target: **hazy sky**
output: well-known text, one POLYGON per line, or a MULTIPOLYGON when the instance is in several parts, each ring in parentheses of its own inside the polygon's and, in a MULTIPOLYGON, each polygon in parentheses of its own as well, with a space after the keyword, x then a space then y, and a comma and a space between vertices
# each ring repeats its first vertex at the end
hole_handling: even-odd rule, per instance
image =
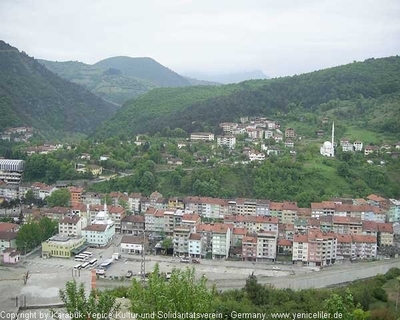
POLYGON ((88 63, 94 63, 107 57, 124 55, 134 57, 148 56, 179 73, 197 71, 205 73, 232 72, 259 69, 271 77, 297 74, 374 57, 382 57, 400 54, 400 0, 395 0, 0 0, 0 38, 36 58, 61 61, 76 60, 88 63))

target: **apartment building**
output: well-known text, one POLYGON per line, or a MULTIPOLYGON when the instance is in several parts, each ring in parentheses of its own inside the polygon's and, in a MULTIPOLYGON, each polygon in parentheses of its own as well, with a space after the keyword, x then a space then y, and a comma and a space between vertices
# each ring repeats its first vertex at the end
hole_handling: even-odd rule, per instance
POLYGON ((201 141, 206 142, 210 141, 214 141, 215 138, 213 133, 207 132, 195 132, 190 134, 190 140, 194 142, 201 141))
POLYGON ((82 229, 83 229, 87 226, 87 222, 86 218, 78 216, 79 215, 74 215, 72 216, 66 217, 59 221, 59 234, 62 236, 73 236, 78 237, 82 236, 82 229))
POLYGON ((230 238, 231 232, 229 226, 224 224, 214 224, 212 227, 212 237, 211 241, 212 253, 212 257, 215 258, 228 258, 229 256, 229 252, 231 240, 230 238))
POLYGON ((189 227, 179 226, 181 227, 176 227, 173 231, 173 251, 175 256, 185 256, 189 255, 189 238, 191 234, 191 228, 189 227))
POLYGON ((145 216, 141 215, 129 215, 124 217, 121 221, 121 233, 123 234, 134 235, 138 235, 143 233, 145 229, 145 216))
POLYGON ((363 235, 353 235, 352 238, 352 259, 369 259, 376 258, 377 254, 377 239, 375 236, 363 235))
POLYGON ((257 247, 258 249, 257 242, 257 237, 255 236, 244 236, 242 240, 242 253, 241 253, 243 262, 244 261, 257 261, 257 247))
POLYGON ((361 219, 348 217, 334 216, 333 217, 333 232, 340 234, 362 234, 362 223, 361 219))
POLYGON ((297 215, 298 209, 297 202, 294 202, 284 201, 282 205, 282 214, 281 223, 288 224, 293 224, 296 219, 297 219, 297 215))
POLYGON ((201 235, 196 233, 191 233, 188 240, 189 246, 188 251, 189 249, 189 256, 193 258, 198 258, 205 257, 206 253, 206 248, 203 239, 201 235))
POLYGON ((378 233, 378 245, 379 247, 392 246, 394 245, 394 237, 393 224, 391 223, 377 223, 378 233))
POLYGON ((257 261, 274 261, 276 260, 277 250, 277 233, 272 231, 263 231, 257 233, 257 261))

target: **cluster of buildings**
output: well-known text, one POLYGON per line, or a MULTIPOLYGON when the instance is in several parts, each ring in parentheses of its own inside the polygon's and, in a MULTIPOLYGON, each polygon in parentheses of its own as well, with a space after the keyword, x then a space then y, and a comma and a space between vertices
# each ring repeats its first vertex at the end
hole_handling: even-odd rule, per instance
MULTIPOLYGON (((178 256, 224 258, 234 256, 253 261, 275 261, 279 255, 289 256, 294 263, 311 266, 325 266, 345 260, 358 259, 372 259, 377 257, 379 248, 395 247, 394 234, 400 234, 400 200, 386 199, 373 194, 364 199, 338 199, 310 204, 312 208, 299 208, 296 202, 275 202, 263 199, 224 199, 203 197, 165 198, 158 192, 154 192, 148 197, 144 197, 139 193, 126 194, 118 192, 110 193, 111 204, 107 206, 101 204, 103 196, 92 193, 86 193, 80 188, 73 188, 71 192, 71 208, 60 207, 40 209, 25 209, 23 213, 25 222, 45 216, 59 221, 59 234, 43 243, 42 250, 43 257, 69 257, 89 247, 104 247, 110 244, 115 234, 123 234, 120 246, 121 253, 140 253, 151 239, 169 237, 172 241, 174 254, 178 256)), ((12 242, 8 244, 1 249, 13 248, 12 242)))
MULTIPOLYGON (((195 142, 201 141, 206 142, 213 142, 216 140, 218 146, 224 146, 230 149, 234 149, 236 144, 236 136, 239 135, 246 134, 249 141, 262 141, 268 139, 273 139, 277 143, 284 143, 285 147, 294 148, 295 130, 292 128, 286 128, 283 133, 280 129, 280 124, 272 120, 262 117, 256 117, 252 118, 246 117, 242 117, 239 122, 241 123, 229 122, 220 123, 219 126, 222 130, 224 134, 215 136, 213 133, 207 132, 195 132, 190 135, 190 141, 195 142)), ((261 152, 252 149, 244 150, 250 161, 261 161, 265 160, 265 155, 278 154, 281 150, 275 147, 271 147, 265 144, 262 144, 261 152)))
POLYGON ((357 140, 353 142, 346 138, 342 138, 340 141, 340 145, 342 149, 343 152, 363 152, 365 156, 367 156, 373 153, 377 153, 381 151, 386 152, 390 152, 391 149, 399 150, 400 148, 400 142, 398 142, 393 145, 382 145, 384 146, 368 145, 364 146, 362 141, 357 140))
POLYGON ((0 132, 0 136, 2 140, 12 142, 26 142, 31 138, 33 137, 34 131, 32 127, 13 127, 7 129, 3 132, 0 132))
POLYGON ((0 198, 7 199, 15 199, 19 198, 19 188, 21 181, 25 163, 23 160, 5 159, 0 159, 0 198))

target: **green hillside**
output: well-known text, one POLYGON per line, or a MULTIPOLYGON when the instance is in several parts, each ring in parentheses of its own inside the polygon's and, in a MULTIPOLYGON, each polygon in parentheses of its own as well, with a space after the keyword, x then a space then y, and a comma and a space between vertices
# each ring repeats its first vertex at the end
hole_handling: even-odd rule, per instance
POLYGON ((59 137, 66 133, 80 133, 89 134, 102 122, 114 114, 118 107, 101 99, 82 87, 65 80, 54 74, 28 55, 0 40, 0 131, 10 126, 23 125, 32 126, 46 137, 59 137))
POLYGON ((191 85, 189 81, 173 71, 163 66, 153 59, 145 57, 141 58, 134 58, 122 56, 118 57, 113 57, 99 61, 95 65, 95 66, 108 69, 111 68, 120 70, 123 74, 151 82, 160 87, 178 87, 191 85))
POLYGON ((42 60, 37 60, 47 68, 61 77, 75 83, 83 86, 105 99, 122 105, 126 101, 127 101, 147 92, 156 87, 156 85, 144 79, 139 79, 123 74, 120 70, 109 68, 103 68, 98 66, 85 64, 77 61, 57 62, 42 60))
POLYGON ((198 100, 196 90, 203 90, 199 87, 192 90, 193 100, 187 94, 185 103, 171 100, 171 95, 178 96, 187 88, 178 89, 174 92, 168 90, 149 93, 137 100, 127 103, 103 129, 111 133, 111 128, 122 128, 113 133, 118 134, 126 129, 126 123, 130 124, 128 131, 135 133, 142 132, 155 133, 166 127, 175 128, 179 127, 189 132, 217 127, 219 122, 238 120, 240 116, 253 116, 264 115, 286 122, 305 123, 315 132, 319 117, 326 116, 339 120, 343 127, 350 125, 370 131, 391 134, 394 138, 400 138, 400 58, 396 56, 382 59, 369 59, 363 62, 356 62, 342 66, 291 77, 245 82, 237 87, 244 89, 248 83, 246 90, 230 90, 231 86, 222 86, 213 89, 213 94, 198 100), (226 94, 217 96, 220 91, 226 94))
MULTIPOLYGON (((262 82, 253 81, 238 84, 219 86, 201 86, 178 88, 157 88, 146 94, 126 103, 122 108, 122 112, 118 112, 115 116, 107 121, 98 131, 96 136, 99 138, 104 138, 112 136, 123 136, 149 132, 149 126, 153 129, 153 121, 170 117, 172 113, 179 117, 179 111, 184 110, 193 103, 203 101, 213 97, 228 95, 236 91, 252 88, 261 85, 262 82)), ((167 122, 163 127, 160 127, 156 130, 150 130, 154 132, 160 131, 164 128, 170 127, 167 122)))

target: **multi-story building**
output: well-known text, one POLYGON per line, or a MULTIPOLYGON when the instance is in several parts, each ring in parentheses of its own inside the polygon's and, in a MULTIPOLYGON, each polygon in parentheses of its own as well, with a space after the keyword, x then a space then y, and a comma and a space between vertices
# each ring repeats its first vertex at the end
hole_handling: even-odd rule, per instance
POLYGON ((1 159, 0 160, 0 181, 2 181, 6 183, 7 184, 14 184, 19 185, 21 181, 25 163, 23 160, 1 159))
POLYGON ((391 223, 377 223, 378 233, 378 245, 379 247, 392 246, 394 245, 394 239, 393 224, 391 223))
POLYGON ((393 222, 400 222, 400 200, 393 199, 389 199, 389 209, 387 213, 387 221, 392 223, 393 222))
POLYGON ((307 264, 308 256, 308 235, 306 235, 298 234, 294 235, 293 243, 293 247, 292 258, 294 264, 305 265, 307 264))
POLYGON ((203 237, 199 234, 195 233, 191 233, 188 240, 189 247, 188 248, 189 256, 193 258, 200 258, 205 256, 206 252, 206 248, 203 241, 203 237))
POLYGON ((283 222, 282 221, 283 203, 277 202, 270 202, 270 208, 269 212, 272 217, 277 217, 279 221, 279 222, 283 222))
POLYGON ((115 230, 116 233, 121 233, 121 223, 122 219, 126 216, 126 209, 122 207, 112 206, 108 208, 109 212, 109 215, 112 221, 114 222, 115 230))
POLYGON ((288 128, 286 129, 285 130, 285 138, 294 138, 295 136, 295 130, 292 128, 288 128))
POLYGON ((377 238, 373 236, 365 235, 352 235, 352 259, 369 259, 376 258, 377 254, 377 238))
POLYGON ((66 236, 66 237, 70 236, 79 237, 82 235, 82 229, 86 227, 87 226, 87 222, 86 218, 78 216, 79 215, 74 215, 72 216, 66 217, 59 221, 59 234, 62 236, 66 236))
POLYGON ((352 255, 352 236, 350 235, 341 234, 337 234, 337 248, 336 253, 337 257, 337 261, 341 261, 350 259, 352 255))
POLYGON ((159 210, 151 207, 147 209, 144 215, 145 219, 145 231, 151 233, 155 232, 155 218, 156 220, 155 214, 159 210))
POLYGON ((147 243, 148 243, 147 239, 142 236, 124 235, 121 240, 120 247, 122 253, 135 254, 141 254, 142 252, 145 248, 147 243))
POLYGON ((247 236, 242 238, 242 251, 241 256, 242 254, 242 260, 247 261, 256 261, 257 259, 257 247, 258 249, 257 242, 257 237, 255 236, 247 236))
POLYGON ((367 197, 367 202, 371 205, 377 207, 386 209, 387 207, 388 209, 388 199, 382 197, 374 194, 372 194, 367 197))
POLYGON ((277 248, 277 233, 272 231, 263 231, 257 233, 257 261, 274 261, 276 260, 277 248))
POLYGON ((124 217, 121 221, 121 233, 124 234, 138 235, 143 233, 145 230, 145 216, 143 215, 129 215, 124 217))
POLYGON ((82 188, 71 187, 67 189, 69 190, 71 197, 71 205, 75 205, 83 202, 82 201, 83 188, 82 188))
POLYGON ((348 217, 334 216, 333 219, 333 232, 340 234, 362 234, 362 223, 361 219, 354 218, 348 217))
POLYGON ((236 137, 231 135, 228 135, 224 136, 217 136, 217 145, 220 146, 226 146, 230 149, 234 149, 236 144, 236 137))
POLYGON ((66 258, 70 258, 74 254, 77 249, 85 247, 85 241, 86 243, 85 237, 71 237, 59 235, 56 235, 47 240, 42 243, 42 257, 47 258, 53 257, 66 258))
POLYGON ((12 248, 16 248, 16 241, 17 233, 19 229, 19 225, 12 223, 0 222, 0 255, 5 249, 12 248))
POLYGON ((203 141, 205 142, 210 141, 214 141, 215 138, 213 133, 207 132, 195 132, 190 134, 190 140, 194 142, 197 141, 203 141))
POLYGON ((224 224, 214 224, 212 227, 212 237, 211 241, 212 253, 213 258, 228 258, 229 256, 230 242, 230 227, 224 224))
POLYGON ((330 215, 334 215, 335 214, 336 206, 335 202, 329 201, 323 201, 319 203, 311 203, 311 216, 314 218, 318 218, 324 216, 330 215))
POLYGON ((283 203, 282 210, 282 214, 281 223, 285 223, 286 224, 288 223, 293 224, 296 219, 297 219, 297 215, 298 209, 297 202, 293 202, 285 201, 283 203))
POLYGON ((200 224, 201 223, 201 219, 199 215, 195 213, 184 213, 181 220, 180 225, 186 227, 190 227, 191 231, 191 233, 195 233, 197 232, 197 228, 200 224))
POLYGON ((309 266, 323 266, 330 265, 336 262, 336 257, 337 239, 335 233, 323 233, 319 231, 309 231, 308 236, 308 262, 307 260, 309 266))
POLYGON ((173 247, 174 255, 177 256, 185 256, 189 255, 189 239, 191 232, 191 228, 189 227, 180 226, 173 229, 173 247))
POLYGON ((220 122, 219 127, 221 127, 224 132, 224 133, 231 134, 234 130, 235 129, 239 126, 238 125, 237 123, 233 123, 229 122, 230 123, 221 123, 220 122))
POLYGON ((91 205, 100 206, 102 201, 102 195, 98 193, 90 192, 86 192, 82 194, 81 199, 83 204, 86 205, 91 205))
POLYGON ((131 193, 128 198, 128 200, 129 210, 134 213, 137 214, 140 212, 141 201, 142 195, 141 193, 131 193))
POLYGON ((259 216, 268 216, 270 215, 269 210, 270 205, 270 201, 265 199, 257 199, 256 202, 256 215, 259 216))
POLYGON ((353 145, 355 151, 361 152, 363 148, 363 142, 362 142, 358 140, 354 142, 353 145))
POLYGON ((362 222, 362 234, 365 235, 369 235, 377 237, 378 235, 378 226, 376 222, 374 221, 366 221, 366 220, 362 222))

